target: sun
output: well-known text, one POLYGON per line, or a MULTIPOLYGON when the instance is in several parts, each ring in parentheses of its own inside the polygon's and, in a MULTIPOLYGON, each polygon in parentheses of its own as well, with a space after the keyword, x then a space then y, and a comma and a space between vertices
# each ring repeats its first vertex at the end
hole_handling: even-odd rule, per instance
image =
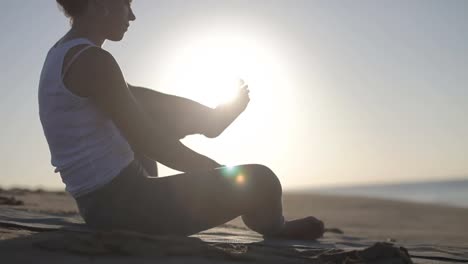
POLYGON ((166 70, 162 77, 164 85, 170 88, 175 94, 189 98, 209 106, 213 107, 233 99, 238 89, 239 79, 245 80, 249 84, 251 95, 263 88, 270 87, 278 75, 277 62, 273 60, 274 54, 268 52, 267 45, 260 44, 257 38, 233 33, 229 34, 210 33, 204 35, 200 34, 189 43, 184 44, 174 52, 171 62, 167 65, 166 70))
MULTIPOLYGON (((239 79, 243 79, 249 86, 250 94, 250 102, 244 113, 217 140, 208 140, 200 135, 196 135, 184 138, 183 143, 190 147, 207 155, 216 157, 225 164, 236 164, 258 162, 265 161, 269 159, 278 159, 275 153, 286 153, 290 140, 277 141, 289 133, 294 128, 296 112, 294 113, 297 87, 295 72, 287 52, 279 40, 266 34, 251 32, 246 29, 233 28, 226 26, 217 26, 198 30, 195 32, 177 36, 169 50, 159 59, 162 66, 157 74, 155 83, 167 93, 191 99, 213 108, 227 101, 234 99, 239 88, 239 79), (258 155, 258 151, 271 148, 271 142, 275 142, 275 151, 258 155), (247 146, 252 147, 252 151, 246 151, 240 146, 247 146)), ((239 177, 237 182, 242 183, 245 178, 239 177)), ((166 175, 172 175, 170 170, 166 175)))

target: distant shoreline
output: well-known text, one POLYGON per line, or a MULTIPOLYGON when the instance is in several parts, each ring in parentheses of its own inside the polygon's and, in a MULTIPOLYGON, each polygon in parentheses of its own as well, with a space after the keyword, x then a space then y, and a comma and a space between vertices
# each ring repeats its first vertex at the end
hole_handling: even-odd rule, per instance
MULTIPOLYGON (((393 201, 406 202, 434 205, 446 206, 458 208, 468 208, 468 179, 462 178, 463 179, 437 180, 397 183, 375 184, 349 185, 296 188, 284 189, 284 194, 307 194, 330 195, 343 197, 370 198, 393 201)), ((67 194, 64 188, 46 188, 42 186, 32 187, 18 186, 7 187, 0 186, 0 192, 6 192, 14 194, 29 193, 41 193, 46 192, 60 194, 67 194)))
POLYGON ((460 208, 468 208, 468 179, 453 179, 444 181, 425 181, 402 183, 357 185, 351 186, 324 187, 320 188, 298 189, 291 191, 294 193, 310 193, 330 195, 358 197, 373 198, 396 201, 421 203, 426 204, 448 206, 460 208))

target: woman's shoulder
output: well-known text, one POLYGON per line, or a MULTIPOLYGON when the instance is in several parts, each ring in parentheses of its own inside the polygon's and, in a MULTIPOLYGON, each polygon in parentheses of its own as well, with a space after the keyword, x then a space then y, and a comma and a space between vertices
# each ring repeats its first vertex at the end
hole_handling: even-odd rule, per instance
POLYGON ((77 66, 85 66, 89 67, 94 65, 96 63, 103 63, 115 60, 111 53, 97 46, 88 44, 80 44, 69 49, 64 58, 64 66, 71 62, 77 66))
POLYGON ((91 80, 98 81, 100 73, 105 72, 114 68, 118 67, 118 65, 111 53, 97 46, 85 44, 80 44, 70 49, 65 56, 62 71, 67 71, 63 73, 63 81, 69 90, 76 94, 83 97, 89 97, 90 93, 90 89, 93 89, 91 80))

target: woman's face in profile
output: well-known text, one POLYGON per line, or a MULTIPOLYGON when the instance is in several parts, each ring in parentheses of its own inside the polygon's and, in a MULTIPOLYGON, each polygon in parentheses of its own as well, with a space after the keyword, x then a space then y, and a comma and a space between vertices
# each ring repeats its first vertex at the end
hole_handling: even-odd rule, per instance
POLYGON ((129 22, 136 19, 131 7, 131 0, 109 0, 105 2, 107 10, 102 17, 103 25, 107 34, 106 39, 113 41, 118 41, 122 39, 130 24, 129 22))

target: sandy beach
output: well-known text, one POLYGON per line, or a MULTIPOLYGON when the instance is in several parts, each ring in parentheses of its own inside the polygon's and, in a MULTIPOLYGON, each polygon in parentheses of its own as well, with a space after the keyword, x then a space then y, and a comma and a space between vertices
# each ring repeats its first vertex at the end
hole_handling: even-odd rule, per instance
MULTIPOLYGON (((468 222, 468 209, 436 205, 353 197, 345 197, 311 194, 285 193, 283 198, 285 218, 289 219, 309 215, 313 215, 323 220, 331 232, 327 232, 324 237, 317 242, 317 246, 338 244, 347 245, 342 241, 349 241, 354 248, 362 241, 374 241, 391 242, 406 247, 411 254, 414 249, 414 255, 425 253, 443 254, 435 259, 413 258, 414 263, 444 263, 454 256, 461 262, 468 259, 468 232, 466 226, 468 222)), ((111 262, 126 263, 147 263, 156 256, 121 256, 117 253, 103 256, 99 254, 86 254, 86 250, 71 252, 47 243, 44 247, 41 241, 53 241, 54 237, 65 244, 67 238, 60 235, 74 233, 61 230, 44 232, 44 230, 10 225, 0 224, 0 241, 1 263, 75 263, 86 263, 90 262, 105 263, 111 262)), ((24 212, 58 216, 79 218, 74 200, 67 194, 63 192, 32 191, 17 189, 15 190, 1 190, 0 195, 0 212, 24 212)), ((204 258, 199 258, 196 251, 185 256, 186 250, 182 252, 156 257, 166 263, 219 263, 219 258, 212 262, 204 258)), ((222 227, 235 240, 247 243, 250 239, 244 234, 250 234, 253 239, 256 235, 246 229, 238 217, 222 227)), ((256 262, 269 262, 284 263, 279 256, 274 257, 268 261, 260 261, 269 254, 265 252, 252 259, 256 262)), ((217 232, 205 234, 205 238, 211 236, 215 241, 229 237, 217 232)), ((242 259, 221 258, 227 263, 243 261, 242 259)), ((233 247, 236 243, 221 244, 233 247)), ((317 262, 301 262, 305 263, 319 263, 317 262)), ((201 252, 200 256, 206 253, 201 252)))

